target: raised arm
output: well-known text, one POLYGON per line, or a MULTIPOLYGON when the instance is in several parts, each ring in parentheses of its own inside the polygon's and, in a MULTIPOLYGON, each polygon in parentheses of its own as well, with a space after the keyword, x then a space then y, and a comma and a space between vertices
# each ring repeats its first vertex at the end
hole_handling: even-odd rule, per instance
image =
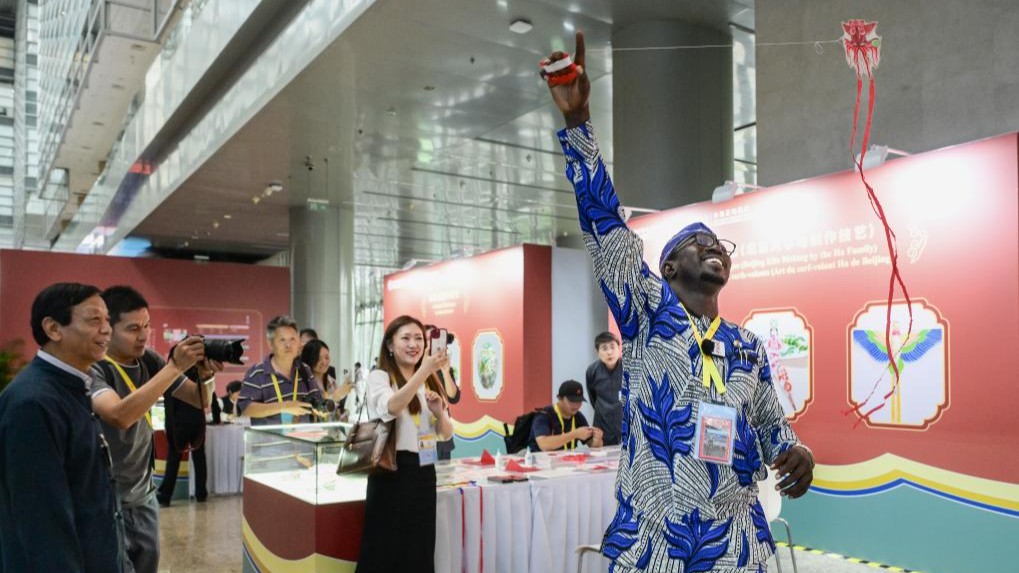
POLYGON ((122 399, 113 388, 117 387, 115 380, 106 380, 106 374, 100 365, 93 366, 92 373, 97 383, 92 395, 92 406, 94 411, 106 424, 121 429, 127 429, 142 419, 168 388, 174 388, 175 395, 183 384, 188 383, 182 374, 200 360, 204 360, 204 343, 200 337, 193 336, 176 344, 170 363, 163 363, 161 358, 153 358, 162 366, 159 370, 151 373, 151 379, 122 399))
MULTIPOLYGON (((566 174, 575 189, 580 225, 599 285, 624 338, 632 339, 636 336, 648 297, 657 298, 660 291, 661 279, 643 262, 643 241, 628 228, 623 219, 621 206, 600 153, 590 120, 589 102, 590 84, 585 68, 585 51, 583 33, 576 32, 575 70, 567 68, 549 76, 549 88, 553 99, 566 120, 566 129, 557 133, 566 157, 566 174)), ((543 67, 563 60, 568 55, 556 52, 542 62, 543 67)))

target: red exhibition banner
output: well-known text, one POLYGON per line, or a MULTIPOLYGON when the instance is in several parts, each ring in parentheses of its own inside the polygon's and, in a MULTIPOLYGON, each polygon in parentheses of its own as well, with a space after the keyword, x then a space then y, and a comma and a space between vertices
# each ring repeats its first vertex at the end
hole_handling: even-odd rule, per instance
POLYGON ((454 334, 455 339, 448 349, 461 389, 461 401, 452 409, 460 438, 476 438, 491 430, 502 433, 501 422, 511 422, 527 409, 548 404, 551 382, 551 247, 523 245, 389 275, 385 278, 383 298, 384 320, 386 324, 398 316, 407 314, 454 334))
POLYGON ((868 171, 868 179, 881 194, 888 219, 898 236, 901 271, 913 300, 914 325, 907 339, 908 310, 901 299, 892 304, 891 337, 901 375, 900 387, 881 405, 894 380, 885 346, 885 318, 890 264, 882 230, 854 172, 839 173, 747 194, 721 204, 701 203, 639 218, 629 224, 644 240, 646 261, 655 270, 662 245, 682 226, 699 220, 736 245, 730 282, 720 296, 722 317, 745 326, 765 340, 780 401, 801 437, 814 449, 820 464, 840 465, 864 462, 888 453, 946 470, 1002 482, 1019 483, 1019 429, 1014 422, 1019 403, 1012 360, 1019 337, 1019 216, 1016 135, 1006 135, 894 161, 868 171), (861 413, 881 406, 854 429, 858 417, 849 410, 859 404, 861 413))

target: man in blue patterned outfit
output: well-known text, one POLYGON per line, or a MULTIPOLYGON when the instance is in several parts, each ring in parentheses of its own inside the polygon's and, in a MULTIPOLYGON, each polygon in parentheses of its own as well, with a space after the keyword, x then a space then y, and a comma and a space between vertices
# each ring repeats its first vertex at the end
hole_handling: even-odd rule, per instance
POLYGON ((791 499, 805 494, 812 480, 813 456, 799 441, 784 416, 773 387, 765 349, 755 334, 719 318, 717 296, 728 280, 733 244, 720 240, 700 222, 684 228, 666 244, 660 259, 659 276, 643 262, 643 242, 623 222, 619 203, 594 138, 588 107, 590 84, 584 71, 584 37, 578 32, 574 66, 552 65, 567 57, 559 51, 543 62, 553 98, 568 126, 558 134, 567 159, 566 174, 575 187, 580 223, 596 276, 623 337, 623 395, 622 450, 616 486, 617 512, 603 538, 602 553, 612 560, 612 571, 699 572, 741 573, 762 571, 775 547, 757 493, 756 482, 765 478, 767 463, 782 478, 777 486, 791 499))

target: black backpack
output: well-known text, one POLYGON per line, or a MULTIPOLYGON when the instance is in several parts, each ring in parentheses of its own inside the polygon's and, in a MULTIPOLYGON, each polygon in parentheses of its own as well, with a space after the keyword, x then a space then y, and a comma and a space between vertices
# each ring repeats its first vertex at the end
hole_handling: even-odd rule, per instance
POLYGON ((542 413, 542 408, 537 408, 520 416, 515 419, 513 431, 511 434, 508 425, 504 423, 504 440, 507 454, 514 454, 527 448, 530 441, 531 430, 535 415, 542 413))

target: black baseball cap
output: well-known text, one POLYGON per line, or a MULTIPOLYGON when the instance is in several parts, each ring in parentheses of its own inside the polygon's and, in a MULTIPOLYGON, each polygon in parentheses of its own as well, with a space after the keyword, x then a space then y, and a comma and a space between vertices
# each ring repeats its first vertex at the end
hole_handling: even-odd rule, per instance
POLYGON ((583 387, 578 381, 572 380, 567 380, 560 385, 558 393, 558 397, 565 398, 574 403, 585 402, 583 387))

